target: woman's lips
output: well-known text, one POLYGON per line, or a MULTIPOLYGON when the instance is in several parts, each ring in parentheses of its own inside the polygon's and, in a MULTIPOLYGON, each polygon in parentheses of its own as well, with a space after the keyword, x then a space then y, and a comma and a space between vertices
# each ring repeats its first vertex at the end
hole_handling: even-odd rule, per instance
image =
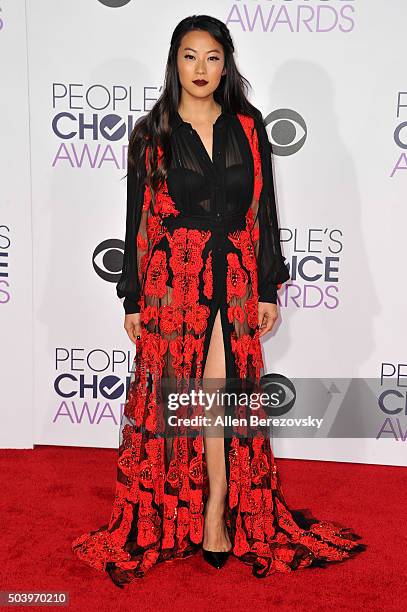
POLYGON ((209 83, 207 82, 209 81, 203 80, 195 80, 192 82, 198 86, 203 86, 209 83))

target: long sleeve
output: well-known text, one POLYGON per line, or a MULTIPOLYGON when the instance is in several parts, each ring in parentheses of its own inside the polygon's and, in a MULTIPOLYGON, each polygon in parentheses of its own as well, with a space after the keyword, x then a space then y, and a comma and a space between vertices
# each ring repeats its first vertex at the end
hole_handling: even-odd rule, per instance
POLYGON ((254 229, 258 237, 257 252, 259 302, 277 303, 277 289, 291 277, 281 251, 280 236, 277 215, 271 157, 271 147, 261 113, 255 120, 255 132, 257 136, 258 151, 257 168, 257 181, 255 177, 258 188, 257 199, 255 192, 256 208, 253 215, 254 229))
POLYGON ((116 291, 119 298, 124 298, 123 306, 126 314, 141 312, 139 303, 141 282, 140 267, 141 259, 147 247, 145 246, 146 238, 146 221, 147 211, 143 211, 143 204, 145 197, 145 189, 146 168, 144 164, 139 178, 135 171, 128 164, 127 183, 126 222, 125 243, 121 276, 119 281, 116 286, 116 291))

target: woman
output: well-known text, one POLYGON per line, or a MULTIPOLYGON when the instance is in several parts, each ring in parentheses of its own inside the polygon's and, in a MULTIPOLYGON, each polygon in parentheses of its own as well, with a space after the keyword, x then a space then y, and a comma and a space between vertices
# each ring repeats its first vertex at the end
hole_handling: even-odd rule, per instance
POLYGON ((230 426, 223 417, 248 415, 250 405, 195 405, 190 400, 174 412, 169 403, 170 393, 193 389, 209 391, 230 389, 233 380, 239 382, 235 389, 249 391, 249 398, 259 386, 262 361, 260 337, 271 330, 277 318, 277 288, 290 277, 281 252, 273 185, 270 145, 260 112, 246 99, 247 81, 240 75, 234 61, 232 40, 225 23, 208 16, 191 16, 180 22, 173 33, 166 70, 164 91, 152 110, 136 124, 129 142, 126 236, 122 275, 117 286, 118 297, 124 297, 125 329, 136 345, 136 356, 121 428, 115 501, 109 524, 76 539, 72 546, 76 555, 96 569, 105 570, 119 587, 142 575, 157 562, 188 556, 202 548, 205 561, 221 569, 230 552, 251 566, 255 577, 347 559, 366 547, 355 542, 360 537, 337 524, 322 522, 289 510, 283 496, 267 430, 244 426, 244 418, 230 426), (211 415, 208 419, 187 422, 187 418, 211 415))

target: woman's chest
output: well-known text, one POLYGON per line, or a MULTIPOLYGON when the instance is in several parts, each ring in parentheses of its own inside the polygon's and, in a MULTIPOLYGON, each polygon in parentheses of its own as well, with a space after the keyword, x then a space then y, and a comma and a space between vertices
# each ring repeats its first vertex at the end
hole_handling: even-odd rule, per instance
POLYGON ((167 184, 170 195, 180 210, 196 212, 202 209, 208 212, 222 208, 232 211, 246 209, 250 204, 253 188, 253 158, 245 134, 232 126, 223 126, 221 130, 214 127, 212 141, 212 160, 206 146, 195 130, 179 129, 172 139, 171 146, 172 159, 167 178, 167 184))

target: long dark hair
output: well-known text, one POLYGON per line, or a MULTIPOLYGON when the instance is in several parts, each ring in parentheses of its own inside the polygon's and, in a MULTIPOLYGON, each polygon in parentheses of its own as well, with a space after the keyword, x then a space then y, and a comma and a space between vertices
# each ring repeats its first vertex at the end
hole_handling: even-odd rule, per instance
POLYGON ((136 122, 129 140, 128 155, 129 169, 135 170, 137 176, 142 176, 141 169, 146 162, 146 149, 148 145, 147 183, 151 188, 153 200, 156 192, 166 178, 171 159, 170 139, 171 129, 169 123, 170 113, 178 110, 181 94, 181 86, 178 75, 177 62, 177 54, 183 35, 193 30, 205 30, 222 45, 224 52, 226 73, 222 76, 218 87, 214 93, 214 99, 221 105, 224 112, 239 113, 255 116, 258 111, 248 100, 246 96, 251 85, 247 79, 241 75, 236 66, 234 58, 234 45, 228 27, 219 19, 206 15, 192 15, 179 22, 172 35, 165 72, 163 92, 150 111, 136 122), (158 165, 157 144, 161 147, 163 156, 158 165))

